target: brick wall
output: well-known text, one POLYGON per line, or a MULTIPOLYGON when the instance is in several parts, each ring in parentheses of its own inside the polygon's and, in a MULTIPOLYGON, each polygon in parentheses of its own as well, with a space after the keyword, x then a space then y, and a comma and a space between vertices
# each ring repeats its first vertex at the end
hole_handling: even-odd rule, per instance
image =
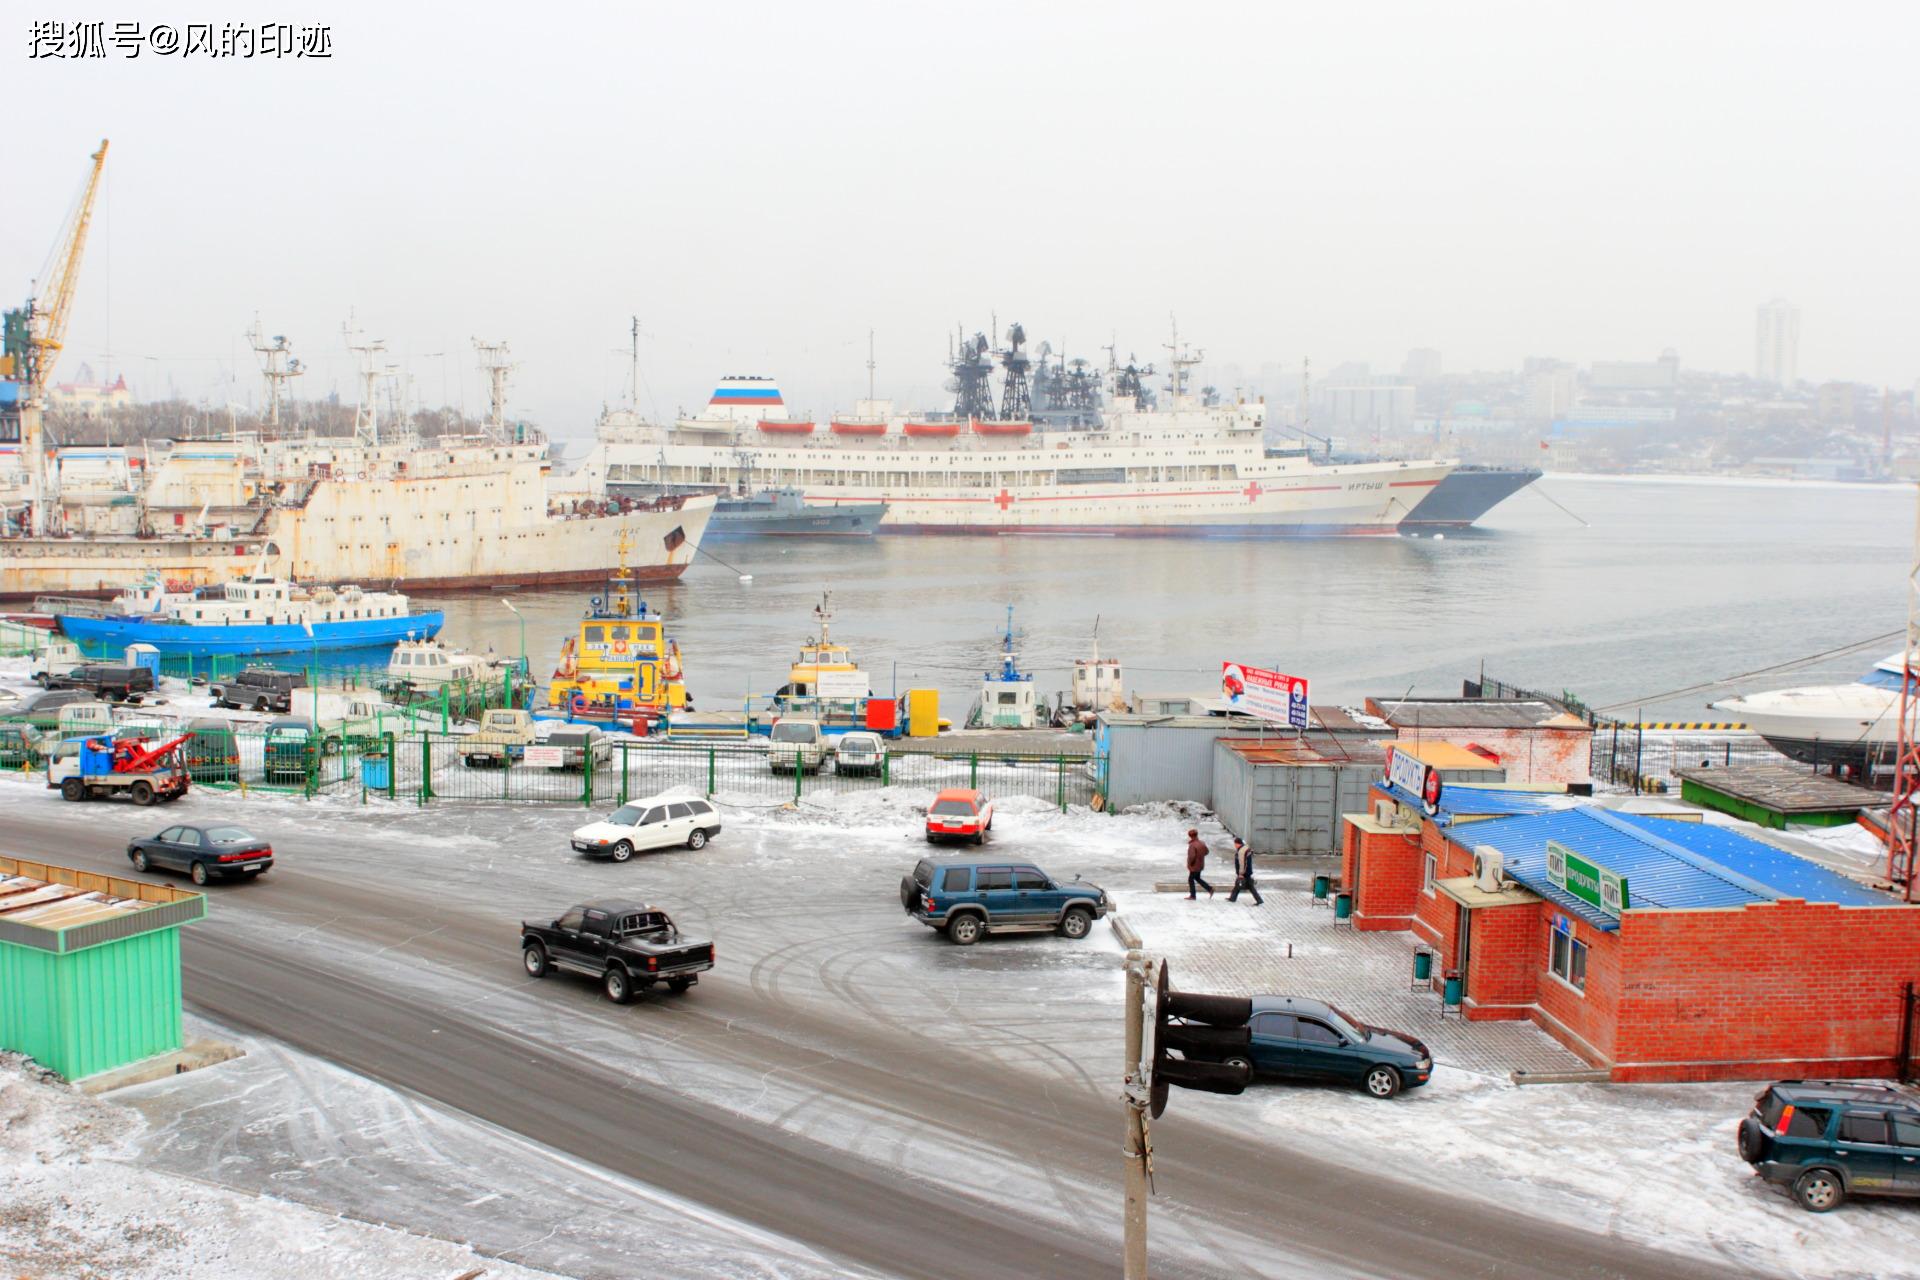
POLYGON ((1838 1077, 1890 1075, 1895 1065, 1903 983, 1920 979, 1920 907, 1849 907, 1785 900, 1730 910, 1628 912, 1619 937, 1627 980, 1619 998, 1615 1077, 1634 1080, 1756 1079, 1806 1072, 1838 1077))
POLYGON ((1530 1016, 1536 998, 1545 943, 1539 902, 1528 902, 1474 909, 1465 986, 1464 1013, 1469 1019, 1524 1019, 1530 1016))
POLYGON ((1409 926, 1423 879, 1424 852, 1416 833, 1410 830, 1393 832, 1365 831, 1348 824, 1349 839, 1343 863, 1343 883, 1355 889, 1354 927, 1361 930, 1404 930, 1409 926))
POLYGON ((1619 933, 1600 930, 1548 902, 1536 908, 1540 929, 1534 950, 1537 998, 1536 1022, 1595 1066, 1609 1066, 1616 1056, 1617 1022, 1625 962, 1619 933), (1550 972, 1550 945, 1555 917, 1565 917, 1571 938, 1587 947, 1585 988, 1577 990, 1550 972))
MULTIPOLYGON (((1457 968, 1457 902, 1438 892, 1422 893, 1416 892, 1412 932, 1439 952, 1439 970, 1457 968)), ((1466 853, 1463 868, 1460 852, 1430 820, 1422 823, 1421 842, 1422 857, 1431 852, 1437 859, 1436 879, 1454 878, 1472 873, 1471 852, 1466 853)))

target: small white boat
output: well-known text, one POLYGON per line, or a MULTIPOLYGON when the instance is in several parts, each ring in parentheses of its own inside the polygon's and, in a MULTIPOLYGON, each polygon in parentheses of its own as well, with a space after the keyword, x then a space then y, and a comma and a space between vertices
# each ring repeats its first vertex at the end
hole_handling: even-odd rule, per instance
POLYGON ((485 680, 499 675, 509 667, 517 665, 515 660, 478 655, 448 648, 434 639, 402 640, 395 646, 387 668, 388 681, 406 683, 416 687, 485 680))
POLYGON ((1712 708, 1742 721, 1783 754, 1810 764, 1863 767, 1870 758, 1886 762, 1892 758, 1899 731, 1902 655, 1894 653, 1857 681, 1840 685, 1796 687, 1728 698, 1711 703, 1712 708))

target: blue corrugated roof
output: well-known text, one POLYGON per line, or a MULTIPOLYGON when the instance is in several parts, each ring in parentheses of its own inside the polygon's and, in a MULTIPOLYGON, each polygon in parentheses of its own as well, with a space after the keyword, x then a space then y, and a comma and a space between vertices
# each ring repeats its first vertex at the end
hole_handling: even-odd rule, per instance
POLYGON ((1611 917, 1553 885, 1547 874, 1545 843, 1551 839, 1628 880, 1630 909, 1726 908, 1784 898, 1853 906, 1892 905, 1893 899, 1802 858, 1724 828, 1645 815, 1618 814, 1588 805, 1571 810, 1494 819, 1461 827, 1449 835, 1464 846, 1491 845, 1501 851, 1507 873, 1530 890, 1602 930, 1618 928, 1611 917))

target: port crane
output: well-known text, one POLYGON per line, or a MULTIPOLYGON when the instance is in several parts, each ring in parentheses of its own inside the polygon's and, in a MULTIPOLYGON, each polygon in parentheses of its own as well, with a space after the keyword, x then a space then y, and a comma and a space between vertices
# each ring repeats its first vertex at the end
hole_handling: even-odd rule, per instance
POLYGON ((0 385, 0 411, 8 398, 18 402, 18 420, 0 427, 0 439, 18 440, 28 471, 31 533, 41 536, 49 532, 54 497, 46 463, 43 421, 47 388, 68 328, 93 211, 109 145, 104 138, 97 150, 80 197, 54 245, 45 277, 21 309, 9 310, 0 319, 0 378, 16 385, 10 389, 0 385))

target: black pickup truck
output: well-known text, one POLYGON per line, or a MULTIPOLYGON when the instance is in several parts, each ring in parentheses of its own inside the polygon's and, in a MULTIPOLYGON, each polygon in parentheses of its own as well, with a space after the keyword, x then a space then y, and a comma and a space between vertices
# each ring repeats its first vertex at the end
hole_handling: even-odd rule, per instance
POLYGON ((625 1005, 639 992, 664 981, 672 993, 681 993, 698 981, 697 975, 714 966, 713 942, 683 935, 664 911, 646 904, 615 899, 577 905, 549 923, 522 922, 523 963, 530 977, 544 977, 556 967, 574 969, 599 979, 609 1000, 625 1005))

